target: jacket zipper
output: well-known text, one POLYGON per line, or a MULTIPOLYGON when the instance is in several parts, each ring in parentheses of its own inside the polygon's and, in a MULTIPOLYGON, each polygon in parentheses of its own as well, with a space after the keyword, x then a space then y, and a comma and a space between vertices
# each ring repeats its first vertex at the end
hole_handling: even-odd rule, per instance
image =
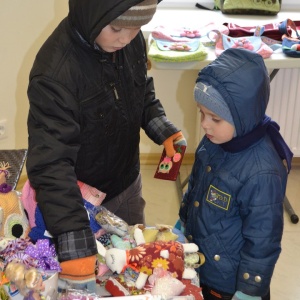
POLYGON ((115 83, 111 82, 113 83, 110 83, 110 85, 114 93, 116 101, 117 100, 119 100, 119 96, 117 90, 115 86, 115 83))
MULTIPOLYGON (((111 82, 110 85, 113 90, 115 96, 115 100, 119 100, 119 96, 114 82, 111 82)), ((116 64, 116 52, 113 53, 112 61, 115 66, 116 64)))

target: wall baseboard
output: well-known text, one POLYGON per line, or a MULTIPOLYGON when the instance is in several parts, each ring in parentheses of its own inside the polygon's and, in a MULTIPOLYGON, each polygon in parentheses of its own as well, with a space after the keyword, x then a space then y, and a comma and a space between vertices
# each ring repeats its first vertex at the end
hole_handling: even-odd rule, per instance
MULTIPOLYGON (((141 165, 153 165, 158 164, 161 154, 156 153, 144 154, 146 153, 141 153, 140 156, 141 165)), ((184 165, 192 165, 194 161, 195 154, 193 153, 186 153, 184 156, 182 163, 184 165)), ((292 166, 297 167, 299 167, 300 165, 300 157, 294 157, 292 161, 292 166)))
MULTIPOLYGON (((161 156, 161 154, 157 153, 152 153, 148 154, 142 153, 140 155, 140 159, 141 165, 157 165, 161 156)), ((190 153, 186 153, 183 158, 182 165, 192 165, 194 161, 194 154, 190 153)), ((16 190, 20 191, 24 185, 27 179, 27 175, 23 173, 20 177, 16 190)), ((292 161, 292 167, 300 167, 300 157, 294 157, 292 161)))

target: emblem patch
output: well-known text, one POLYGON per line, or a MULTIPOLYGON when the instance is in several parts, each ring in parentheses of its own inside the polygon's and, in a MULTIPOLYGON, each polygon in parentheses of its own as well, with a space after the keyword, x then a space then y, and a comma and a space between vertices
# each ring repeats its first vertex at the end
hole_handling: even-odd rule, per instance
POLYGON ((228 193, 223 192, 212 185, 210 185, 207 195, 206 201, 224 210, 228 210, 229 205, 231 200, 231 195, 227 194, 228 193))

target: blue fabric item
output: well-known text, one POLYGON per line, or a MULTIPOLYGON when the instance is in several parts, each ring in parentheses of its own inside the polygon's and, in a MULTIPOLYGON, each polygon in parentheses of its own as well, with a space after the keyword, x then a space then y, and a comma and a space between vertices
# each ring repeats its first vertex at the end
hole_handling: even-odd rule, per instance
POLYGON ((296 49, 298 44, 299 46, 300 42, 300 35, 297 30, 297 28, 294 22, 290 19, 286 19, 278 25, 278 28, 281 33, 283 33, 282 40, 282 52, 288 56, 299 58, 300 58, 300 51, 296 49), (292 29, 296 33, 296 37, 292 38, 288 30, 288 28, 292 29))
POLYGON ((261 300, 261 297, 257 296, 253 296, 247 295, 241 292, 242 291, 237 291, 234 295, 232 299, 233 300, 261 300))
POLYGON ((204 81, 197 81, 194 91, 194 97, 197 103, 202 105, 220 117, 228 122, 232 125, 235 126, 231 113, 227 104, 219 92, 211 85, 204 81))
POLYGON ((83 198, 84 204, 84 205, 89 215, 90 226, 94 234, 102 228, 100 224, 96 221, 95 216, 97 213, 98 212, 95 206, 89 202, 84 199, 83 198))
POLYGON ((255 143, 260 139, 266 134, 269 135, 279 156, 287 161, 288 172, 290 171, 293 154, 281 135, 279 131, 280 129, 279 125, 269 117, 266 114, 261 124, 257 126, 254 130, 247 134, 241 137, 237 137, 226 143, 220 145, 225 151, 233 153, 239 152, 246 149, 255 143))
POLYGON ((178 235, 177 241, 181 243, 186 243, 186 240, 183 232, 177 228, 174 227, 172 231, 174 234, 178 235))
POLYGON ((36 226, 31 228, 31 230, 28 235, 30 238, 34 243, 38 241, 36 240, 43 239, 49 239, 51 243, 52 243, 51 239, 49 237, 45 236, 46 228, 45 222, 43 218, 42 214, 38 206, 36 207, 35 216, 35 222, 36 226))

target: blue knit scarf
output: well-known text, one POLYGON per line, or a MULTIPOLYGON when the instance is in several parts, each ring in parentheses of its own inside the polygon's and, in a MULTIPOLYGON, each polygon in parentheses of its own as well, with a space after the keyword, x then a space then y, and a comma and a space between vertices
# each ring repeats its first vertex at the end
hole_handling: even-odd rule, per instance
POLYGON ((227 152, 236 153, 246 149, 255 143, 260 139, 267 133, 270 137, 276 150, 282 160, 286 160, 288 172, 290 172, 293 154, 281 135, 279 131, 280 127, 276 122, 271 120, 272 119, 265 114, 263 121, 255 128, 249 133, 241 137, 234 138, 230 141, 220 145, 223 149, 223 150, 227 152))

